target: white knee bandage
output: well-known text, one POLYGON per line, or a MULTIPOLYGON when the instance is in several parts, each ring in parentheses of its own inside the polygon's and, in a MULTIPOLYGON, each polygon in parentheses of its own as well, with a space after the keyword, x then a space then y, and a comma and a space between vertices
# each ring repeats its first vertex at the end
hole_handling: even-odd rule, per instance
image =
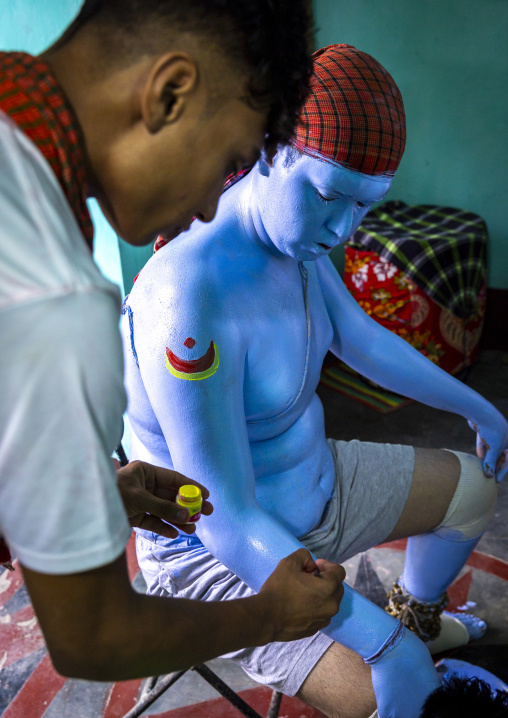
POLYGON ((467 540, 478 537, 484 531, 494 512, 497 496, 497 484, 494 478, 485 478, 482 471, 481 462, 477 457, 461 452, 450 451, 458 457, 461 465, 461 473, 456 490, 444 519, 434 532, 442 537, 457 540, 467 540))

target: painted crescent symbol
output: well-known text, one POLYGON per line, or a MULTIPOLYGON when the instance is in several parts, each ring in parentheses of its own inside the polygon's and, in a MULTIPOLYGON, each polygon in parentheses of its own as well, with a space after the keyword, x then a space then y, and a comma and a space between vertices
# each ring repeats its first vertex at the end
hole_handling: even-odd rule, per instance
POLYGON ((183 360, 166 347, 166 351, 165 364, 170 373, 177 378, 196 381, 210 377, 217 371, 219 364, 219 352, 216 344, 211 340, 207 353, 195 360, 183 360))

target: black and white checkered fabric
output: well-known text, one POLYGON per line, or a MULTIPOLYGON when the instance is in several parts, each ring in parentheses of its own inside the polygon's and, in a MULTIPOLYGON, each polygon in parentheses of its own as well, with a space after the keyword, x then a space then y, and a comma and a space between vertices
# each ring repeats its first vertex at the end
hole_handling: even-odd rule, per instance
POLYGON ((400 201, 389 201, 370 212, 349 242, 350 246, 361 249, 374 251, 400 269, 438 304, 460 318, 466 318, 475 313, 479 293, 486 276, 487 242, 488 236, 486 224, 482 218, 471 212, 455 208, 427 205, 408 205, 400 201))

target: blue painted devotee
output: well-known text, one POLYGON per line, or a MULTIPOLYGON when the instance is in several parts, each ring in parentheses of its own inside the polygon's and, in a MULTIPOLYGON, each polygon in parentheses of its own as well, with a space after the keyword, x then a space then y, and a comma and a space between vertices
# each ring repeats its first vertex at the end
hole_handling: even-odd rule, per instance
POLYGON ((305 545, 315 556, 341 562, 381 542, 409 536, 405 569, 390 595, 390 615, 346 585, 340 610, 326 629, 304 640, 239 651, 231 656, 256 680, 298 697, 330 716, 364 718, 377 709, 380 717, 417 718, 428 695, 440 685, 430 652, 480 634, 485 624, 471 616, 467 625, 445 612, 445 590, 459 573, 493 515, 498 481, 506 473, 507 421, 489 402, 430 362, 407 343, 372 320, 350 296, 328 256, 332 249, 348 240, 372 206, 387 195, 405 147, 405 117, 399 90, 388 72, 370 56, 347 45, 335 45, 316 52, 311 87, 292 145, 279 147, 272 163, 263 158, 224 193, 212 224, 193 223, 189 231, 167 243, 143 269, 125 305, 123 329, 133 457, 176 469, 209 487, 215 511, 198 522, 195 537, 182 534, 174 541, 140 530, 137 541, 139 560, 151 594, 223 601, 257 591, 282 557, 305 545), (389 389, 429 405, 462 415, 478 434, 478 457, 447 450, 326 439, 321 402, 315 393, 324 357, 329 350, 363 375, 389 389))

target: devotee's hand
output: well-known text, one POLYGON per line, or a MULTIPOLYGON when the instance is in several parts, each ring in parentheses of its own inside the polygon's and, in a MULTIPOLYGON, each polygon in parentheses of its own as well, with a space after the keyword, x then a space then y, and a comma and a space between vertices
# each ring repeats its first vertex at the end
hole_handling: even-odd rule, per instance
POLYGON ((205 499, 209 498, 209 492, 204 486, 173 470, 155 466, 141 461, 133 461, 126 466, 117 470, 117 483, 131 527, 139 527, 159 534, 168 538, 175 538, 178 534, 178 530, 168 523, 172 524, 189 535, 195 531, 195 524, 186 524, 189 514, 187 510, 174 503, 180 486, 188 484, 194 484, 200 488, 204 499, 201 513, 209 516, 213 511, 213 505, 205 499))
POLYGON ((492 412, 481 421, 468 420, 469 425, 477 434, 476 447, 477 455, 482 461, 483 470, 486 477, 495 477, 498 482, 502 481, 508 471, 508 424, 504 417, 492 406, 492 412))
POLYGON ((314 560, 307 549, 301 548, 280 561, 276 568, 260 589, 259 596, 265 597, 267 602, 267 614, 273 622, 274 636, 272 640, 281 641, 290 641, 309 636, 326 627, 332 618, 338 611, 344 590, 342 584, 346 573, 342 566, 320 559, 314 560))
POLYGON ((376 698, 379 718, 419 718, 426 699, 441 684, 429 652, 421 640, 411 631, 407 630, 402 640, 392 649, 382 654, 381 658, 371 665, 372 673, 372 682, 376 698))

